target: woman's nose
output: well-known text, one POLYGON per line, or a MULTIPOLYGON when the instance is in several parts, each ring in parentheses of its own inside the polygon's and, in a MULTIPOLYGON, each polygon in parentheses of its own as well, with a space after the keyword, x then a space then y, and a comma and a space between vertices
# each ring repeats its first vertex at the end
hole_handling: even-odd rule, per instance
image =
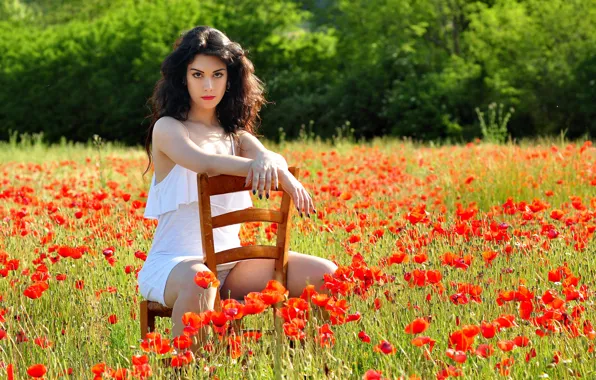
POLYGON ((211 90, 212 88, 212 81, 210 79, 206 79, 205 82, 205 90, 211 90))

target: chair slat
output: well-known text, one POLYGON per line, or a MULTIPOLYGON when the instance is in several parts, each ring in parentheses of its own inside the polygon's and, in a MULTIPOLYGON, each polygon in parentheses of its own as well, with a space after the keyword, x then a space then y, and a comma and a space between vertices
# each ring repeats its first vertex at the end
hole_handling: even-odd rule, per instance
POLYGON ((215 255, 217 265, 240 260, 261 258, 266 259, 275 259, 279 258, 279 248, 275 246, 254 245, 256 246, 249 246, 234 248, 218 252, 215 255))
POLYGON ((217 176, 209 177, 208 181, 209 183, 209 191, 210 195, 217 195, 242 191, 246 191, 251 190, 252 186, 244 187, 245 177, 241 177, 228 175, 219 175, 217 176))
POLYGON ((284 219, 284 215, 281 211, 277 211, 268 209, 247 209, 245 210, 240 210, 212 217, 212 228, 217 228, 247 222, 269 222, 282 223, 284 219))

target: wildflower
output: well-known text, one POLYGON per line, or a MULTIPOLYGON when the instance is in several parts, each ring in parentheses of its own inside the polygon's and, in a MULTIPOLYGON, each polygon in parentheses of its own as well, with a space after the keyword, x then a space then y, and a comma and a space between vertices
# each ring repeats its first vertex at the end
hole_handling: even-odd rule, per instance
POLYGON ((364 331, 360 331, 358 334, 359 339, 363 342, 368 343, 372 342, 371 341, 371 339, 364 331))
POLYGON ((198 286, 204 289, 211 287, 217 288, 218 287, 220 283, 219 281, 211 271, 201 271, 203 272, 198 272, 195 274, 194 281, 198 286))
POLYGON ((42 364, 36 364, 29 367, 28 366, 27 373, 28 375, 34 378, 42 378, 47 372, 47 368, 42 364))
POLYGON ((427 320, 423 318, 416 318, 412 323, 408 324, 405 328, 405 333, 410 334, 418 334, 424 332, 428 328, 429 324, 427 320))
POLYGON ((374 347, 374 351, 377 352, 381 352, 385 354, 393 354, 396 352, 396 348, 389 342, 385 340, 381 340, 378 345, 374 347))

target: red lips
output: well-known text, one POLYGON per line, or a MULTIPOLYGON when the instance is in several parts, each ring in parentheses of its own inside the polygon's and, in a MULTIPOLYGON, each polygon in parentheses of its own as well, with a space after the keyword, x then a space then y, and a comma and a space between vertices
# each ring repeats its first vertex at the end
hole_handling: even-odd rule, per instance
POLYGON ((205 97, 201 97, 201 98, 206 100, 210 100, 215 98, 215 96, 203 96, 205 97))

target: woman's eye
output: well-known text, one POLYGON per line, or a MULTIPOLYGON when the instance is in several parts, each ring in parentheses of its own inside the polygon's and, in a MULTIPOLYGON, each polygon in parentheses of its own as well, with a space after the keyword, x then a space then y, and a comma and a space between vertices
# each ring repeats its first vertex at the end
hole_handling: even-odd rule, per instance
MULTIPOLYGON (((215 74, 217 78, 220 78, 224 76, 225 75, 221 73, 217 73, 215 74)), ((200 73, 196 73, 192 75, 194 76, 192 77, 198 78, 202 75, 200 73)))

